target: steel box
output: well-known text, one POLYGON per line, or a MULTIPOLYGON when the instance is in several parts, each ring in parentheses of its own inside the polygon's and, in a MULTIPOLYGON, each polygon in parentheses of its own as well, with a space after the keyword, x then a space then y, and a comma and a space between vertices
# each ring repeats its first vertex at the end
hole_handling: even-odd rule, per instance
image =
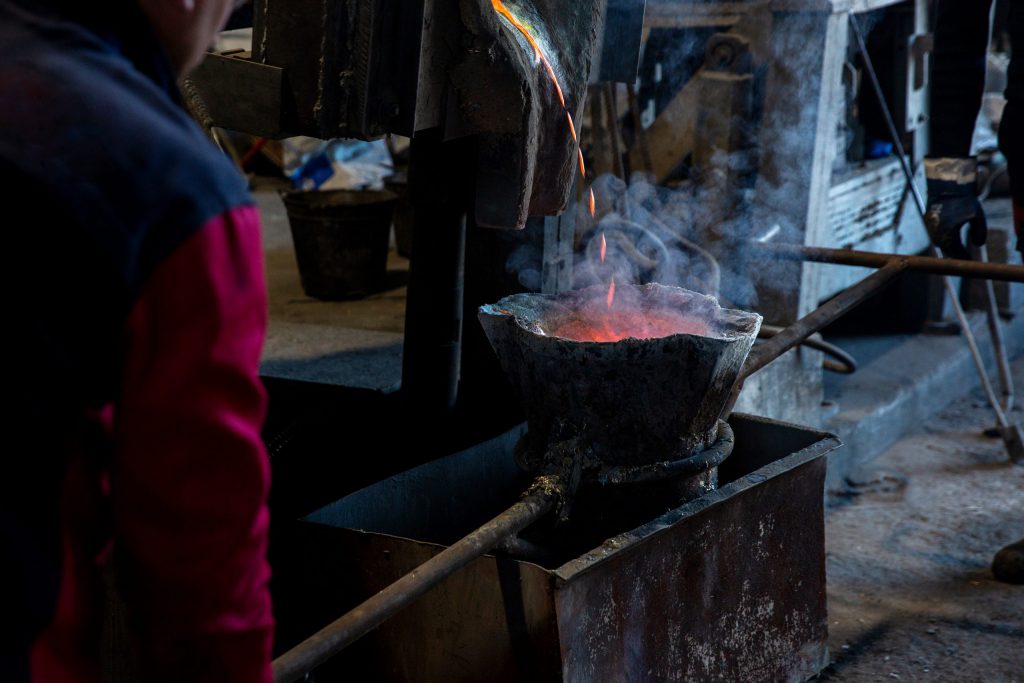
MULTIPOLYGON (((736 434, 736 450, 720 469, 720 488, 609 540, 597 548, 551 568, 493 555, 480 558, 318 670, 314 680, 503 681, 531 679, 577 681, 646 680, 805 680, 827 665, 823 490, 827 454, 841 445, 833 435, 792 425, 734 413, 730 422, 736 434)), ((415 567, 510 504, 528 483, 513 465, 512 451, 521 427, 476 448, 415 468, 352 494, 313 513, 301 527, 305 630, 309 634, 415 567)))

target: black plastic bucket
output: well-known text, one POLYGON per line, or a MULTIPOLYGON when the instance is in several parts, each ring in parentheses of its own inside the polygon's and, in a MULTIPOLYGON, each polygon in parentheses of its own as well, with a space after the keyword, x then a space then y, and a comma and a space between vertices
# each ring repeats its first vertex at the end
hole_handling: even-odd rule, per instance
POLYGON ((302 287, 308 296, 324 300, 348 299, 361 297, 380 289, 385 278, 391 221, 397 196, 387 191, 332 190, 291 192, 283 195, 294 243, 302 287))

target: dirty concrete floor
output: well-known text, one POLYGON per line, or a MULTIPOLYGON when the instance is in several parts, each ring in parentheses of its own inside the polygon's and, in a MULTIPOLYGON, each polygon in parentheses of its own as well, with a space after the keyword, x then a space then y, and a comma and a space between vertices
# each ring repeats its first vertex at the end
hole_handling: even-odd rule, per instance
MULTIPOLYGON (((1024 537, 1024 465, 1009 464, 1001 440, 980 434, 993 417, 978 389, 908 434, 856 478, 858 494, 832 505, 826 523, 829 626, 832 664, 817 680, 850 682, 903 680, 1011 682, 1024 680, 1024 587, 996 583, 990 572, 991 556, 1004 545, 1024 537)), ((1024 358, 1014 363, 1015 384, 1024 392, 1024 358)), ((1024 417, 1019 406, 1012 414, 1018 422, 1024 417)))

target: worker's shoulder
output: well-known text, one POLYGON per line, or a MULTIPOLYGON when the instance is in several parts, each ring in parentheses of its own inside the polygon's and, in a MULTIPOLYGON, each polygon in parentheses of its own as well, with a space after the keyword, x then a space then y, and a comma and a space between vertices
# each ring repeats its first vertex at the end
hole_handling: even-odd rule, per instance
POLYGON ((40 205, 41 219, 59 215, 62 228, 97 244, 107 255, 106 261, 123 269, 122 278, 133 288, 143 282, 154 267, 216 216, 251 201, 243 178, 221 151, 214 146, 173 97, 173 83, 166 89, 110 45, 64 32, 51 40, 45 36, 26 39, 0 27, 0 179, 49 199, 40 205))
POLYGON ((160 180, 166 191, 225 192, 227 200, 245 187, 232 165, 202 132, 181 106, 148 78, 107 55, 84 55, 82 60, 66 60, 66 56, 17 68, 0 69, 0 101, 6 114, 0 114, 4 129, 3 138, 21 154, 49 166, 60 159, 71 173, 104 173, 123 187, 160 180), (16 93, 4 89, 5 84, 17 88, 16 93))
POLYGON ((244 182, 227 158, 208 139, 172 95, 173 83, 162 86, 154 75, 147 75, 119 52, 103 42, 64 33, 50 40, 8 36, 20 48, 11 59, 0 60, 0 156, 17 156, 16 165, 46 181, 89 185, 93 190, 127 192, 157 185, 166 201, 180 201, 191 196, 203 206, 198 213, 207 213, 248 201, 244 182))

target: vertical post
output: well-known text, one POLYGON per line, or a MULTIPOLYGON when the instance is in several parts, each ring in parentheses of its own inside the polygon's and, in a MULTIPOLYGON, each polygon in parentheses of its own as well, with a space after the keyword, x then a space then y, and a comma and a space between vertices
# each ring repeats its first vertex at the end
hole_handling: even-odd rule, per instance
POLYGON ((402 391, 412 410, 427 417, 441 417, 450 414, 455 405, 458 391, 463 320, 463 277, 466 229, 466 214, 472 198, 472 174, 476 167, 475 144, 471 138, 445 142, 440 128, 417 132, 411 143, 409 188, 413 204, 414 230, 407 301, 402 380, 402 391))
POLYGON ((544 227, 542 265, 542 293, 555 294, 571 290, 573 278, 573 248, 577 208, 574 191, 564 212, 557 216, 548 216, 543 219, 544 227))
MULTIPOLYGON (((768 53, 768 67, 765 74, 763 114, 759 136, 759 173, 755 185, 751 225, 765 231, 775 224, 783 228, 779 240, 805 244, 822 244, 824 231, 828 229, 828 200, 836 151, 836 103, 841 93, 848 29, 846 14, 833 12, 824 2, 820 9, 803 11, 772 10, 769 39, 764 43, 768 53)), ((737 409, 779 419, 803 422, 815 420, 823 398, 823 384, 820 352, 801 347, 792 350, 748 380, 737 409), (794 391, 781 393, 776 388, 783 383, 794 391)), ((802 264, 791 267, 774 267, 756 284, 758 299, 757 309, 769 323, 789 325, 818 307, 821 292, 820 265, 802 264)), ((749 261, 744 272, 757 272, 758 264, 749 261)))
MULTIPOLYGON (((758 215, 753 216, 754 225, 781 225, 785 231, 782 239, 814 245, 826 242, 823 232, 828 229, 828 199, 836 148, 836 104, 842 87, 842 69, 847 47, 848 24, 845 14, 826 11, 778 12, 773 15, 770 59, 765 90, 766 96, 760 142, 762 152, 760 172, 755 190, 758 215)), ((759 291, 759 311, 771 322, 784 325, 794 321, 817 307, 819 299, 818 265, 802 264, 785 273, 773 273, 773 281, 786 280, 779 289, 759 291)))

